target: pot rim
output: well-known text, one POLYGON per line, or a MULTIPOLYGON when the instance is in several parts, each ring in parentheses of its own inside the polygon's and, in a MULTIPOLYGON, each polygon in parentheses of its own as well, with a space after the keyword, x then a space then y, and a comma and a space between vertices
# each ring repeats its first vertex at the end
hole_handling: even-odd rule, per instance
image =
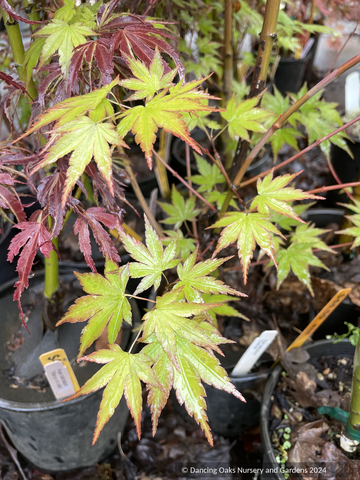
MULTIPOLYGON (((85 400, 85 399, 97 394, 106 388, 104 387, 100 389, 70 400, 65 399, 61 400, 56 400, 45 402, 21 402, 3 399, 0 392, 0 408, 6 410, 24 412, 36 412, 46 410, 53 410, 76 404, 85 400)), ((18 279, 17 278, 9 281, 1 285, 0 286, 0 295, 13 286, 18 279)), ((65 271, 61 271, 58 273, 62 276, 75 276, 73 272, 65 271)), ((36 271, 37 275, 37 280, 41 281, 39 277, 44 276, 45 270, 36 271)), ((136 336, 130 333, 130 337, 127 344, 129 346, 136 336)), ((139 314, 139 319, 141 322, 141 317, 139 314)), ((137 325, 134 321, 134 327, 137 325)))

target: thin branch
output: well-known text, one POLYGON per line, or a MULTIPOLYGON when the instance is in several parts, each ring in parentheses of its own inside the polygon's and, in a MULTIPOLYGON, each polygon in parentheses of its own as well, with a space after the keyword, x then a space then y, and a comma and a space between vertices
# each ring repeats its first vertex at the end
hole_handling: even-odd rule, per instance
POLYGON ((144 212, 148 218, 150 223, 160 237, 165 237, 164 233, 161 227, 155 219, 146 201, 140 188, 135 175, 130 164, 125 163, 125 169, 129 176, 132 187, 137 198, 144 212))
POLYGON ((293 113, 294 113, 311 98, 328 85, 335 79, 348 70, 360 62, 360 54, 358 54, 328 75, 299 99, 287 110, 281 115, 278 118, 263 136, 248 156, 234 179, 234 185, 238 187, 247 169, 258 154, 274 133, 282 127, 293 113))
POLYGON ((157 153, 154 149, 152 149, 152 153, 161 161, 172 174, 202 201, 207 205, 208 205, 211 210, 216 211, 218 210, 212 205, 203 197, 191 186, 171 167, 164 162, 164 161, 157 153))
POLYGON ((359 20, 358 20, 354 29, 348 37, 337 54, 329 69, 327 73, 327 75, 331 72, 336 62, 341 54, 345 48, 350 39, 355 33, 356 30, 358 26, 359 20))
POLYGON ((360 115, 353 120, 345 124, 326 136, 316 141, 312 144, 306 148, 299 152, 293 156, 268 170, 259 174, 251 179, 241 183, 239 186, 239 188, 246 186, 256 181, 256 180, 265 176, 271 172, 279 169, 295 160, 304 154, 310 151, 314 148, 318 146, 322 143, 338 133, 344 130, 356 122, 360 121, 360 115))
POLYGON ((214 159, 216 158, 210 154, 209 150, 204 148, 200 145, 199 145, 202 152, 208 156, 218 168, 224 176, 226 181, 227 182, 229 187, 234 193, 237 197, 240 203, 244 206, 246 206, 244 202, 241 198, 237 191, 234 187, 227 173, 225 168, 222 163, 219 155, 216 150, 213 139, 212 141, 212 145, 216 156, 218 160, 214 159))
POLYGON ((156 301, 146 298, 137 296, 130 294, 125 294, 126 297, 128 297, 136 299, 143 300, 147 302, 151 302, 155 304, 156 302, 156 301))
POLYGON ((305 193, 309 193, 311 194, 324 192, 333 190, 349 188, 350 187, 355 187, 360 185, 360 182, 353 182, 349 183, 345 183, 337 185, 327 186, 320 187, 307 192, 305 193))
MULTIPOLYGON (((191 186, 192 188, 191 174, 190 153, 190 148, 189 146, 186 142, 185 144, 186 164, 187 176, 190 188, 191 186)), ((193 234, 196 240, 198 240, 198 234, 196 220, 193 220, 192 222, 193 234)), ((194 195, 193 194, 191 190, 189 192, 189 196, 190 196, 194 195)), ((187 224, 185 221, 185 225, 187 228, 187 224)))

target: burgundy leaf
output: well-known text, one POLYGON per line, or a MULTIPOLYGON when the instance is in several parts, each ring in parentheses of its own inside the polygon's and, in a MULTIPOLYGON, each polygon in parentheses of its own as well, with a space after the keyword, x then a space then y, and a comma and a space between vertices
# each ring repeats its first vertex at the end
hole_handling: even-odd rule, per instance
POLYGON ((95 197, 100 196, 102 204, 108 212, 116 216, 121 224, 123 223, 123 214, 125 213, 124 209, 119 206, 116 200, 118 200, 124 203, 128 203, 125 197, 124 192, 119 181, 115 178, 113 178, 114 196, 112 196, 109 190, 106 182, 101 174, 95 168, 94 164, 90 163, 87 167, 86 172, 92 180, 93 185, 93 189, 95 197))
POLYGON ((17 82, 9 75, 1 71, 0 72, 0 79, 4 81, 9 85, 11 85, 17 89, 22 91, 26 94, 33 100, 32 98, 24 86, 21 85, 17 82))
POLYGON ((2 155, 1 158, 1 163, 5 165, 16 165, 20 164, 22 165, 39 159, 39 155, 35 155, 15 154, 10 154, 6 155, 2 155))
MULTIPOLYGON (((105 25, 102 29, 103 35, 112 34, 111 41, 111 45, 114 50, 118 50, 126 60, 126 56, 132 56, 132 52, 149 67, 154 56, 156 47, 161 52, 165 53, 171 57, 179 68, 179 73, 182 77, 184 73, 184 68, 179 57, 175 51, 163 38, 173 39, 174 37, 166 33, 162 30, 154 27, 151 22, 147 21, 145 17, 140 17, 133 16, 129 17, 117 17, 105 25)), ((170 69, 164 62, 167 71, 170 69)))
POLYGON ((52 235, 44 226, 42 222, 37 220, 41 220, 42 211, 38 210, 32 214, 29 220, 13 226, 21 230, 12 240, 9 246, 8 261, 12 262, 15 256, 19 254, 21 247, 22 251, 18 260, 16 271, 19 273, 19 279, 15 285, 15 290, 13 298, 18 304, 22 320, 25 327, 26 325, 20 301, 22 293, 29 285, 29 277, 36 253, 38 249, 48 258, 50 253, 54 248, 52 241, 52 235))
POLYGON ((111 82, 111 75, 114 70, 112 59, 113 59, 113 50, 109 39, 103 38, 97 39, 99 40, 90 41, 75 48, 71 61, 69 69, 69 74, 68 95, 72 91, 73 87, 77 80, 84 58, 88 64, 92 64, 94 59, 95 59, 101 74, 101 80, 102 86, 111 82))
POLYGON ((18 14, 17 13, 7 1, 8 0, 0 0, 0 7, 12 18, 17 21, 20 21, 24 23, 31 24, 41 24, 44 22, 40 21, 32 21, 23 17, 18 14))
POLYGON ((0 184, 0 203, 2 208, 6 208, 11 210, 16 217, 19 222, 26 222, 26 216, 22 205, 19 197, 11 192, 6 188, 0 184))
POLYGON ((114 246, 110 236, 102 226, 100 222, 110 229, 116 228, 117 224, 117 218, 110 214, 104 212, 104 208, 98 207, 92 207, 85 211, 75 206, 74 211, 79 215, 74 225, 74 233, 79 235, 79 245, 87 263, 91 270, 96 273, 95 265, 91 256, 91 247, 89 230, 89 226, 91 227, 95 240, 98 245, 100 250, 104 256, 115 262, 120 262, 120 258, 114 246))
POLYGON ((97 13, 97 23, 99 27, 103 25, 111 16, 115 9, 122 0, 113 0, 108 3, 101 6, 97 13))
POLYGON ((46 207, 49 214, 54 221, 52 224, 52 235, 56 238, 61 232, 64 217, 66 213, 67 207, 62 208, 61 198, 62 199, 66 178, 66 170, 56 170, 55 173, 42 179, 38 187, 38 193, 37 198, 43 208, 46 207))
POLYGON ((4 185, 6 185, 13 186, 15 183, 15 181, 10 174, 6 173, 0 173, 0 183, 4 185))

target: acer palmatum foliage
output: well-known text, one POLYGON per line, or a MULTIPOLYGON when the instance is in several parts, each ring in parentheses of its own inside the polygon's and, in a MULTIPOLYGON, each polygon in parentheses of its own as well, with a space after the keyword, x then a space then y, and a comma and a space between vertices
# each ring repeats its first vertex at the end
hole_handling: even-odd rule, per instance
MULTIPOLYGON (((94 443, 124 394, 139 434, 142 404, 141 381, 146 384, 155 433, 159 417, 173 387, 179 401, 199 423, 210 443, 212 438, 207 419, 204 382, 244 400, 231 383, 214 352, 221 354, 220 345, 231 342, 221 336, 217 328, 216 315, 243 316, 228 303, 244 295, 214 276, 233 255, 217 258, 218 252, 236 243, 246 284, 250 264, 258 245, 279 269, 278 284, 292 271, 311 290, 309 265, 324 266, 313 253, 314 249, 330 250, 319 237, 323 231, 305 223, 300 216, 307 206, 291 205, 295 201, 319 198, 288 185, 297 175, 275 176, 271 171, 257 182, 257 194, 247 206, 234 188, 222 162, 224 152, 218 153, 216 138, 227 130, 227 139, 250 141, 250 135, 264 134, 280 108, 290 108, 290 99, 282 102, 277 92, 263 103, 270 108, 259 108, 260 97, 243 100, 237 82, 233 82, 234 96, 221 109, 218 96, 209 94, 205 87, 209 77, 185 82, 183 63, 176 49, 176 25, 133 12, 122 12, 120 0, 76 7, 74 1, 66 0, 63 6, 48 16, 49 9, 44 10, 41 21, 30 21, 35 29, 30 46, 24 54, 14 46, 13 56, 18 60, 18 77, 1 72, 0 79, 7 84, 8 91, 1 103, 9 130, 9 138, 0 147, 0 213, 20 230, 10 243, 8 261, 17 257, 18 281, 15 286, 14 300, 18 302, 22 318, 21 295, 28 286, 32 267, 38 250, 48 258, 45 276, 55 275, 58 252, 56 242, 71 213, 76 217, 73 229, 91 273, 76 274, 86 294, 77 300, 58 323, 87 322, 82 332, 78 357, 105 365, 73 397, 105 387, 94 436, 94 443), (149 169, 153 168, 154 151, 161 167, 157 141, 160 131, 180 138, 194 150, 199 173, 182 181, 190 189, 190 196, 173 186, 170 203, 159 202, 166 215, 161 221, 173 229, 164 233, 146 204, 131 167, 132 139, 140 148, 149 169), (121 350, 116 341, 123 321, 132 324, 132 309, 128 299, 151 289, 159 291, 154 307, 144 315, 137 339, 146 345, 141 352, 121 350), (123 222, 126 211, 131 205, 122 181, 128 174, 145 213, 145 239, 141 242, 123 222), (26 199, 19 196, 15 186, 26 183, 42 207, 27 218, 25 211, 26 199), (91 232, 106 260, 104 277, 97 273, 91 250, 91 232), (197 143, 191 133, 195 126, 205 129, 211 145, 211 153, 197 143), (112 238, 115 232, 133 261, 123 266, 112 238), (87 355, 87 350, 105 332, 110 348, 87 355), (209 222, 210 218, 227 204, 234 210, 209 222), (130 278, 141 279, 132 295, 127 291, 130 278), (211 234, 214 228, 222 230, 218 239, 211 234), (284 231, 293 231, 287 240, 284 231)), ((307 109, 293 117, 278 136, 269 137, 275 156, 284 142, 296 146, 297 125, 308 121, 316 111, 327 117, 322 123, 324 130, 342 123, 331 104, 325 105, 318 95, 307 109)), ((6 0, 2 0, 0 6, 10 19, 23 21, 6 0)), ((354 215, 354 227, 345 232, 357 237, 359 221, 354 215)), ((345 149, 344 134, 339 131, 336 142, 345 149)), ((57 288, 44 292, 50 301, 57 288)), ((13 27, 8 36, 17 34, 13 27)))

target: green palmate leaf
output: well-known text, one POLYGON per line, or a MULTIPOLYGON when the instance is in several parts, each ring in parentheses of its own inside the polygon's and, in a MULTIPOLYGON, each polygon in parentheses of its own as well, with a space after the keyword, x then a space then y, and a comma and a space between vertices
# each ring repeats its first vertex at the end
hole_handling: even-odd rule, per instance
POLYGON ((220 305, 211 309, 207 310, 206 314, 207 318, 211 317, 210 318, 215 327, 217 326, 216 315, 224 316, 228 316, 241 318, 247 321, 251 321, 246 316, 242 314, 228 303, 230 302, 239 301, 239 298, 221 294, 213 295, 206 294, 202 294, 203 299, 205 303, 216 303, 220 305))
POLYGON ((201 186, 198 188, 198 192, 212 192, 216 184, 220 184, 225 182, 225 179, 223 175, 215 164, 212 165, 208 162, 195 153, 196 161, 200 175, 195 175, 191 177, 192 182, 201 186))
POLYGON ((149 100, 157 93, 161 90, 169 88, 172 84, 174 78, 177 73, 178 69, 172 70, 168 73, 164 75, 164 63, 158 50, 157 49, 149 69, 140 61, 130 57, 127 57, 131 71, 135 76, 136 78, 122 80, 120 83, 122 86, 131 90, 136 90, 136 93, 132 95, 126 100, 137 100, 145 98, 149 100))
POLYGON ((219 259, 210 259, 203 262, 195 262, 198 254, 198 246, 194 253, 190 255, 183 265, 178 265, 177 270, 179 278, 179 282, 175 285, 174 290, 181 289, 181 298, 184 297, 190 302, 204 302, 202 295, 202 293, 221 293, 225 294, 230 293, 239 296, 245 296, 245 295, 227 286, 223 282, 207 275, 214 271, 221 265, 232 257, 227 257, 219 259))
POLYGON ((206 396, 204 388, 200 382, 201 379, 206 383, 234 395, 240 400, 245 401, 242 396, 231 383, 224 369, 220 366, 217 358, 211 355, 203 349, 186 341, 178 334, 176 338, 178 349, 179 371, 174 368, 174 386, 177 398, 180 404, 185 404, 188 413, 194 417, 204 431, 210 444, 213 444, 210 430, 207 421, 207 417, 205 412, 206 404, 204 397, 206 396))
POLYGON ((113 414, 121 399, 124 394, 132 416, 133 416, 137 431, 138 436, 140 439, 141 427, 142 393, 140 380, 149 385, 156 386, 161 391, 162 387, 151 368, 152 360, 148 356, 141 352, 138 354, 133 354, 123 351, 118 345, 114 344, 109 346, 110 350, 100 350, 82 358, 82 360, 105 364, 92 378, 85 383, 83 387, 70 398, 75 398, 100 389, 107 385, 103 393, 103 396, 98 415, 93 440, 93 444, 96 442, 102 429, 113 414))
POLYGON ((71 152, 73 152, 70 158, 65 188, 63 193, 62 204, 64 206, 68 196, 71 192, 74 186, 85 170, 86 166, 94 159, 102 175, 106 181, 111 194, 114 195, 112 176, 112 152, 109 145, 119 145, 126 147, 120 136, 116 131, 113 123, 96 121, 89 117, 82 117, 82 118, 70 121, 54 130, 54 134, 61 136, 50 149, 44 160, 37 165, 35 171, 53 163, 71 152))
POLYGON ((273 179, 273 172, 272 172, 265 176, 263 180, 259 179, 258 178, 257 185, 258 194, 251 203, 250 210, 257 209, 260 214, 270 214, 270 209, 278 213, 295 219, 302 223, 305 223, 297 216, 289 202, 296 200, 309 199, 322 199, 321 198, 291 187, 284 188, 301 172, 298 173, 279 176, 273 179))
POLYGON ((179 371, 174 367, 165 351, 157 341, 145 347, 144 352, 155 361, 153 369, 163 388, 166 393, 156 387, 150 386, 149 401, 153 416, 153 432, 154 434, 159 416, 166 403, 171 387, 174 386, 180 404, 184 404, 189 414, 200 424, 211 444, 212 437, 207 423, 205 395, 205 391, 202 385, 201 381, 234 395, 241 400, 244 400, 242 396, 231 383, 225 371, 220 365, 219 360, 204 349, 186 341, 181 335, 175 334, 179 363, 179 371))
POLYGON ((177 348, 175 335, 177 332, 186 340, 200 346, 209 347, 220 352, 217 346, 198 324, 195 320, 187 318, 203 312, 218 305, 214 304, 192 303, 179 302, 179 291, 175 290, 157 298, 155 307, 144 316, 144 333, 141 341, 147 342, 153 333, 154 334, 176 368, 179 369, 179 365, 177 359, 177 348))
POLYGON ((114 86, 118 84, 118 80, 117 79, 105 86, 88 94, 67 99, 56 104, 41 115, 37 120, 17 141, 24 137, 29 135, 52 122, 57 122, 57 127, 64 125, 74 119, 83 116, 88 112, 96 110, 101 103, 108 104, 107 110, 111 111, 112 108, 110 102, 106 101, 106 97, 114 86))
POLYGON ((184 262, 188 258, 190 254, 194 251, 196 247, 196 241, 192 238, 185 238, 181 230, 175 231, 165 231, 169 238, 164 238, 162 241, 164 246, 168 246, 172 241, 176 240, 176 257, 181 258, 184 262))
POLYGON ((184 84, 182 80, 177 84, 168 90, 163 90, 151 100, 147 102, 145 106, 139 105, 128 110, 121 115, 122 119, 118 126, 118 132, 123 137, 131 130, 135 137, 136 144, 138 143, 145 154, 149 167, 152 168, 152 149, 156 139, 156 132, 160 128, 181 138, 201 154, 201 151, 190 135, 185 122, 181 117, 184 112, 216 111, 217 110, 207 105, 203 105, 203 101, 212 98, 216 98, 196 89, 204 80, 196 81, 184 84))
MULTIPOLYGON (((182 119, 184 120, 187 127, 190 132, 196 127, 205 130, 208 128, 214 130, 219 130, 223 127, 214 120, 207 118, 210 112, 208 111, 201 111, 196 113, 196 115, 187 112, 182 114, 182 119)), ((208 103, 207 99, 200 101, 202 105, 206 106, 208 103)), ((197 77, 206 76, 206 72, 205 75, 196 75, 197 77)))
MULTIPOLYGON (((351 249, 352 249, 360 245, 360 214, 354 214, 356 215, 346 216, 355 226, 346 228, 346 229, 335 232, 338 234, 343 234, 352 236, 356 237, 351 247, 351 249)), ((354 205, 346 205, 350 208, 351 208, 356 211, 355 208, 360 206, 360 202, 356 201, 357 204, 356 207, 354 205)))
POLYGON ((57 326, 66 322, 73 323, 82 322, 89 320, 87 325, 82 332, 79 356, 81 356, 85 351, 102 333, 107 326, 109 344, 114 343, 120 330, 123 319, 131 325, 132 319, 132 314, 130 304, 125 295, 125 291, 129 276, 129 269, 127 265, 119 269, 115 263, 107 259, 105 266, 105 279, 102 275, 93 273, 86 273, 82 274, 75 272, 84 290, 88 295, 77 299, 62 319, 58 322, 57 326), (110 273, 115 271, 119 273, 110 273))
POLYGON ((328 268, 313 254, 310 246, 305 244, 292 244, 289 248, 280 250, 277 255, 278 263, 278 280, 277 284, 278 288, 291 271, 296 275, 301 282, 305 284, 310 291, 311 295, 313 295, 313 291, 311 285, 309 267, 310 265, 320 267, 328 270, 328 268))
POLYGON ((22 69, 26 75, 27 90, 32 77, 33 70, 36 66, 38 62, 45 42, 45 38, 37 38, 31 45, 25 53, 22 69))
POLYGON ((43 47, 40 59, 40 65, 43 65, 57 50, 59 54, 59 61, 62 72, 66 77, 72 56, 73 49, 81 44, 87 43, 85 36, 92 36, 97 35, 93 30, 79 22, 74 23, 70 25, 67 23, 59 19, 53 19, 50 24, 46 25, 33 35, 38 36, 46 36, 47 38, 43 47))
POLYGON ((276 132, 271 138, 271 143, 273 154, 275 161, 280 150, 284 144, 288 144, 297 150, 299 150, 298 146, 297 137, 303 136, 297 131, 293 128, 288 127, 284 127, 276 132))
POLYGON ((324 229, 316 228, 310 222, 303 225, 299 225, 296 229, 296 231, 292 234, 291 241, 294 244, 308 244, 311 248, 315 248, 333 253, 335 252, 330 248, 318 237, 329 231, 324 229))
POLYGON ((187 221, 193 221, 200 212, 200 209, 195 209, 196 200, 195 196, 190 197, 185 201, 184 197, 180 193, 173 184, 171 197, 172 199, 172 205, 160 202, 158 202, 161 208, 170 216, 161 222, 167 224, 174 224, 174 229, 179 229, 182 224, 187 221))
POLYGON ((248 130, 256 132, 265 132, 266 130, 264 126, 260 122, 261 120, 265 120, 270 114, 263 109, 256 107, 259 101, 258 97, 244 101, 237 105, 234 96, 228 103, 225 112, 221 112, 222 117, 228 122, 229 133, 232 138, 236 135, 248 141, 250 141, 248 130))
POLYGON ((243 275, 245 285, 247 281, 247 273, 257 243, 264 251, 276 264, 274 256, 274 248, 271 233, 283 236, 275 226, 269 222, 266 216, 256 213, 230 212, 209 228, 227 227, 222 232, 214 254, 215 255, 223 249, 237 241, 238 252, 243 269, 243 275))
MULTIPOLYGON (((271 212, 271 216, 269 220, 273 223, 278 225, 282 229, 289 231, 295 226, 299 226, 299 221, 290 217, 286 217, 282 215, 275 212, 271 212)), ((296 215, 299 216, 303 213, 309 208, 315 204, 315 202, 310 202, 312 203, 302 204, 296 205, 292 207, 296 215)))
POLYGON ((154 285, 155 290, 159 287, 164 270, 173 268, 179 263, 180 259, 175 259, 176 253, 176 239, 169 244, 167 248, 163 250, 162 242, 159 238, 155 231, 151 226, 145 215, 145 236, 147 248, 140 242, 121 231, 120 236, 126 250, 136 262, 130 262, 130 275, 135 278, 145 277, 141 281, 134 293, 135 296, 154 285))
MULTIPOLYGON (((221 210, 222 207, 224 202, 227 197, 227 193, 225 192, 221 192, 214 190, 213 192, 204 194, 204 198, 209 202, 215 204, 216 204, 218 210, 221 210)), ((239 208, 233 196, 233 197, 229 204, 231 206, 236 210, 240 209, 239 208)))
MULTIPOLYGON (((360 201, 354 198, 353 200, 355 204, 345 204, 339 203, 339 205, 343 206, 347 209, 349 209, 355 212, 355 213, 360 215, 360 201)), ((350 217, 349 217, 350 219, 352 218, 350 217)))
POLYGON ((153 371, 162 387, 162 389, 149 385, 148 390, 149 388, 148 403, 150 405, 152 416, 152 422, 153 426, 152 430, 153 436, 155 435, 160 415, 167 402, 173 383, 173 373, 174 367, 169 357, 158 341, 156 339, 142 350, 147 355, 154 361, 153 371))

